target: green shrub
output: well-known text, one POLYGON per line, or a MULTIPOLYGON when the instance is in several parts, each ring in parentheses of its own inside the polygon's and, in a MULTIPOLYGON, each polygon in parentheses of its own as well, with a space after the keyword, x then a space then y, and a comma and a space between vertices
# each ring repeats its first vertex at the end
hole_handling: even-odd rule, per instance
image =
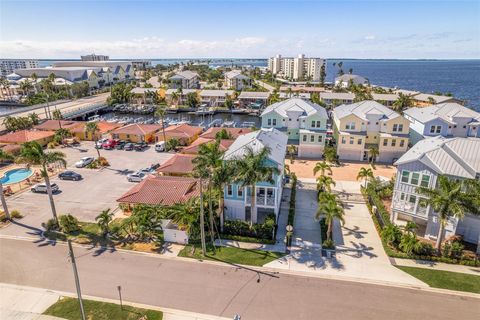
POLYGON ((462 252, 464 248, 463 244, 462 244, 458 241, 454 241, 452 242, 447 242, 443 245, 442 250, 442 256, 444 257, 456 259, 460 259, 461 258, 463 254, 462 252))
POLYGON ((296 176, 293 172, 291 176, 292 180, 291 191, 289 207, 288 216, 288 220, 287 224, 293 226, 294 224, 295 211, 296 199, 296 194, 297 178, 296 176))
POLYGON ((322 246, 323 249, 328 249, 332 250, 335 249, 335 245, 333 240, 331 239, 325 239, 327 240, 323 241, 322 246))
POLYGON ((265 223, 261 224, 254 224, 250 226, 249 222, 243 221, 239 221, 229 220, 225 221, 224 225, 224 229, 223 233, 227 235, 246 237, 250 237, 258 239, 273 240, 273 237, 276 224, 274 215, 269 215, 266 219, 265 223))
POLYGON ((399 248, 404 252, 408 254, 410 254, 419 249, 419 241, 416 236, 415 234, 408 232, 403 234, 400 241, 399 248))
POLYGON ((381 231, 381 236, 384 241, 389 245, 393 247, 398 247, 399 244, 402 238, 402 232, 399 227, 393 224, 388 224, 388 225, 384 227, 381 231))
POLYGON ((59 218, 59 222, 60 228, 63 232, 67 233, 71 233, 79 230, 79 226, 77 218, 69 214, 65 215, 61 215, 59 218))
POLYGON ((60 229, 55 219, 51 218, 46 223, 42 223, 42 225, 46 230, 47 231, 51 231, 60 229))
POLYGON ((100 157, 96 160, 99 166, 104 167, 110 166, 110 165, 106 158, 104 157, 100 157))
POLYGON ((423 256, 429 256, 433 254, 434 254, 434 250, 433 246, 429 243, 424 242, 420 242, 418 246, 415 248, 414 252, 416 255, 423 256))
POLYGON ((325 241, 327 238, 327 232, 328 228, 326 224, 325 218, 323 218, 318 222, 320 223, 321 239, 323 241, 325 241))
POLYGON ((11 218, 18 219, 24 218, 23 217, 23 216, 18 210, 15 210, 11 211, 11 218))

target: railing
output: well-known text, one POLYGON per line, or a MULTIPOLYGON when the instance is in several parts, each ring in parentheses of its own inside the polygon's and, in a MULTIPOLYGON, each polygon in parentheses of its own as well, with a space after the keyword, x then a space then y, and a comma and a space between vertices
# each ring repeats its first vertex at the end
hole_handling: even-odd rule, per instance
MULTIPOLYGON (((256 200, 256 205, 261 206, 265 206, 274 207, 275 205, 275 197, 271 196, 265 197, 267 196, 261 196, 257 195, 256 200)), ((247 197, 246 202, 248 204, 252 203, 251 202, 251 198, 249 197, 247 197)))
POLYGON ((427 207, 419 205, 416 206, 415 203, 413 203, 405 201, 394 201, 393 204, 393 209, 402 211, 409 214, 426 218, 428 217, 428 212, 427 207))

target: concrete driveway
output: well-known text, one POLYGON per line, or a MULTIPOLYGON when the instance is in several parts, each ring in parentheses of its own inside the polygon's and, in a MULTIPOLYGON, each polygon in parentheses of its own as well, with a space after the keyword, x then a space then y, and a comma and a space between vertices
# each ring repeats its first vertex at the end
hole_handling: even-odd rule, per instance
MULTIPOLYGON (((98 156, 92 142, 84 142, 80 147, 59 149, 67 155, 67 168, 83 175, 82 181, 66 181, 53 177, 51 181, 58 184, 60 190, 54 197, 58 215, 70 213, 82 221, 93 221, 101 211, 109 208, 113 210, 118 206, 116 199, 136 184, 127 181, 126 175, 149 166, 154 163, 162 163, 170 158, 174 154, 155 152, 152 147, 142 152, 115 150, 100 150, 102 156, 106 157, 112 166, 102 169, 75 168, 73 164, 82 157, 89 156, 98 156)), ((28 190, 11 197, 7 200, 10 209, 20 211, 24 218, 9 226, 0 230, 0 234, 19 235, 26 235, 36 231, 28 228, 39 228, 41 224, 51 218, 51 211, 47 194, 35 194, 28 190)))
POLYGON ((319 245, 321 242, 320 224, 315 218, 317 206, 317 193, 315 184, 304 183, 300 181, 298 181, 296 197, 296 206, 294 224, 294 233, 293 244, 298 246, 319 245))

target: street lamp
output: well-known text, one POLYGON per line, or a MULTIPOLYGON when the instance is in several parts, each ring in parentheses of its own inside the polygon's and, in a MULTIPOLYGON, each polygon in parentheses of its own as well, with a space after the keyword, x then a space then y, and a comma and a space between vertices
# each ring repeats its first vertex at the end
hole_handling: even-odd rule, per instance
POLYGON ((287 235, 286 233, 287 239, 287 246, 290 246, 291 244, 291 240, 293 232, 293 226, 291 225, 287 225, 286 227, 287 235))
POLYGON ((86 320, 84 308, 81 293, 79 278, 77 269, 76 264, 75 257, 73 251, 72 245, 70 239, 67 239, 68 246, 69 250, 69 256, 72 264, 74 276, 75 278, 75 282, 80 308, 82 319, 82 320, 86 320))

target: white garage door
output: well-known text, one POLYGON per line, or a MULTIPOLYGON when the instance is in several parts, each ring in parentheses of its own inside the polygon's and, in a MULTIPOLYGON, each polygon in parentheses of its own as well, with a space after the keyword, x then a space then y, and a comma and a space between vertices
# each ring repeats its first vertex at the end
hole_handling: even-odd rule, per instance
POLYGON ((362 154, 362 150, 357 150, 341 149, 338 153, 340 161, 341 160, 345 160, 360 161, 361 159, 362 154))
POLYGON ((299 157, 302 158, 308 158, 321 159, 323 154, 323 148, 322 148, 318 146, 300 146, 299 149, 299 157))

